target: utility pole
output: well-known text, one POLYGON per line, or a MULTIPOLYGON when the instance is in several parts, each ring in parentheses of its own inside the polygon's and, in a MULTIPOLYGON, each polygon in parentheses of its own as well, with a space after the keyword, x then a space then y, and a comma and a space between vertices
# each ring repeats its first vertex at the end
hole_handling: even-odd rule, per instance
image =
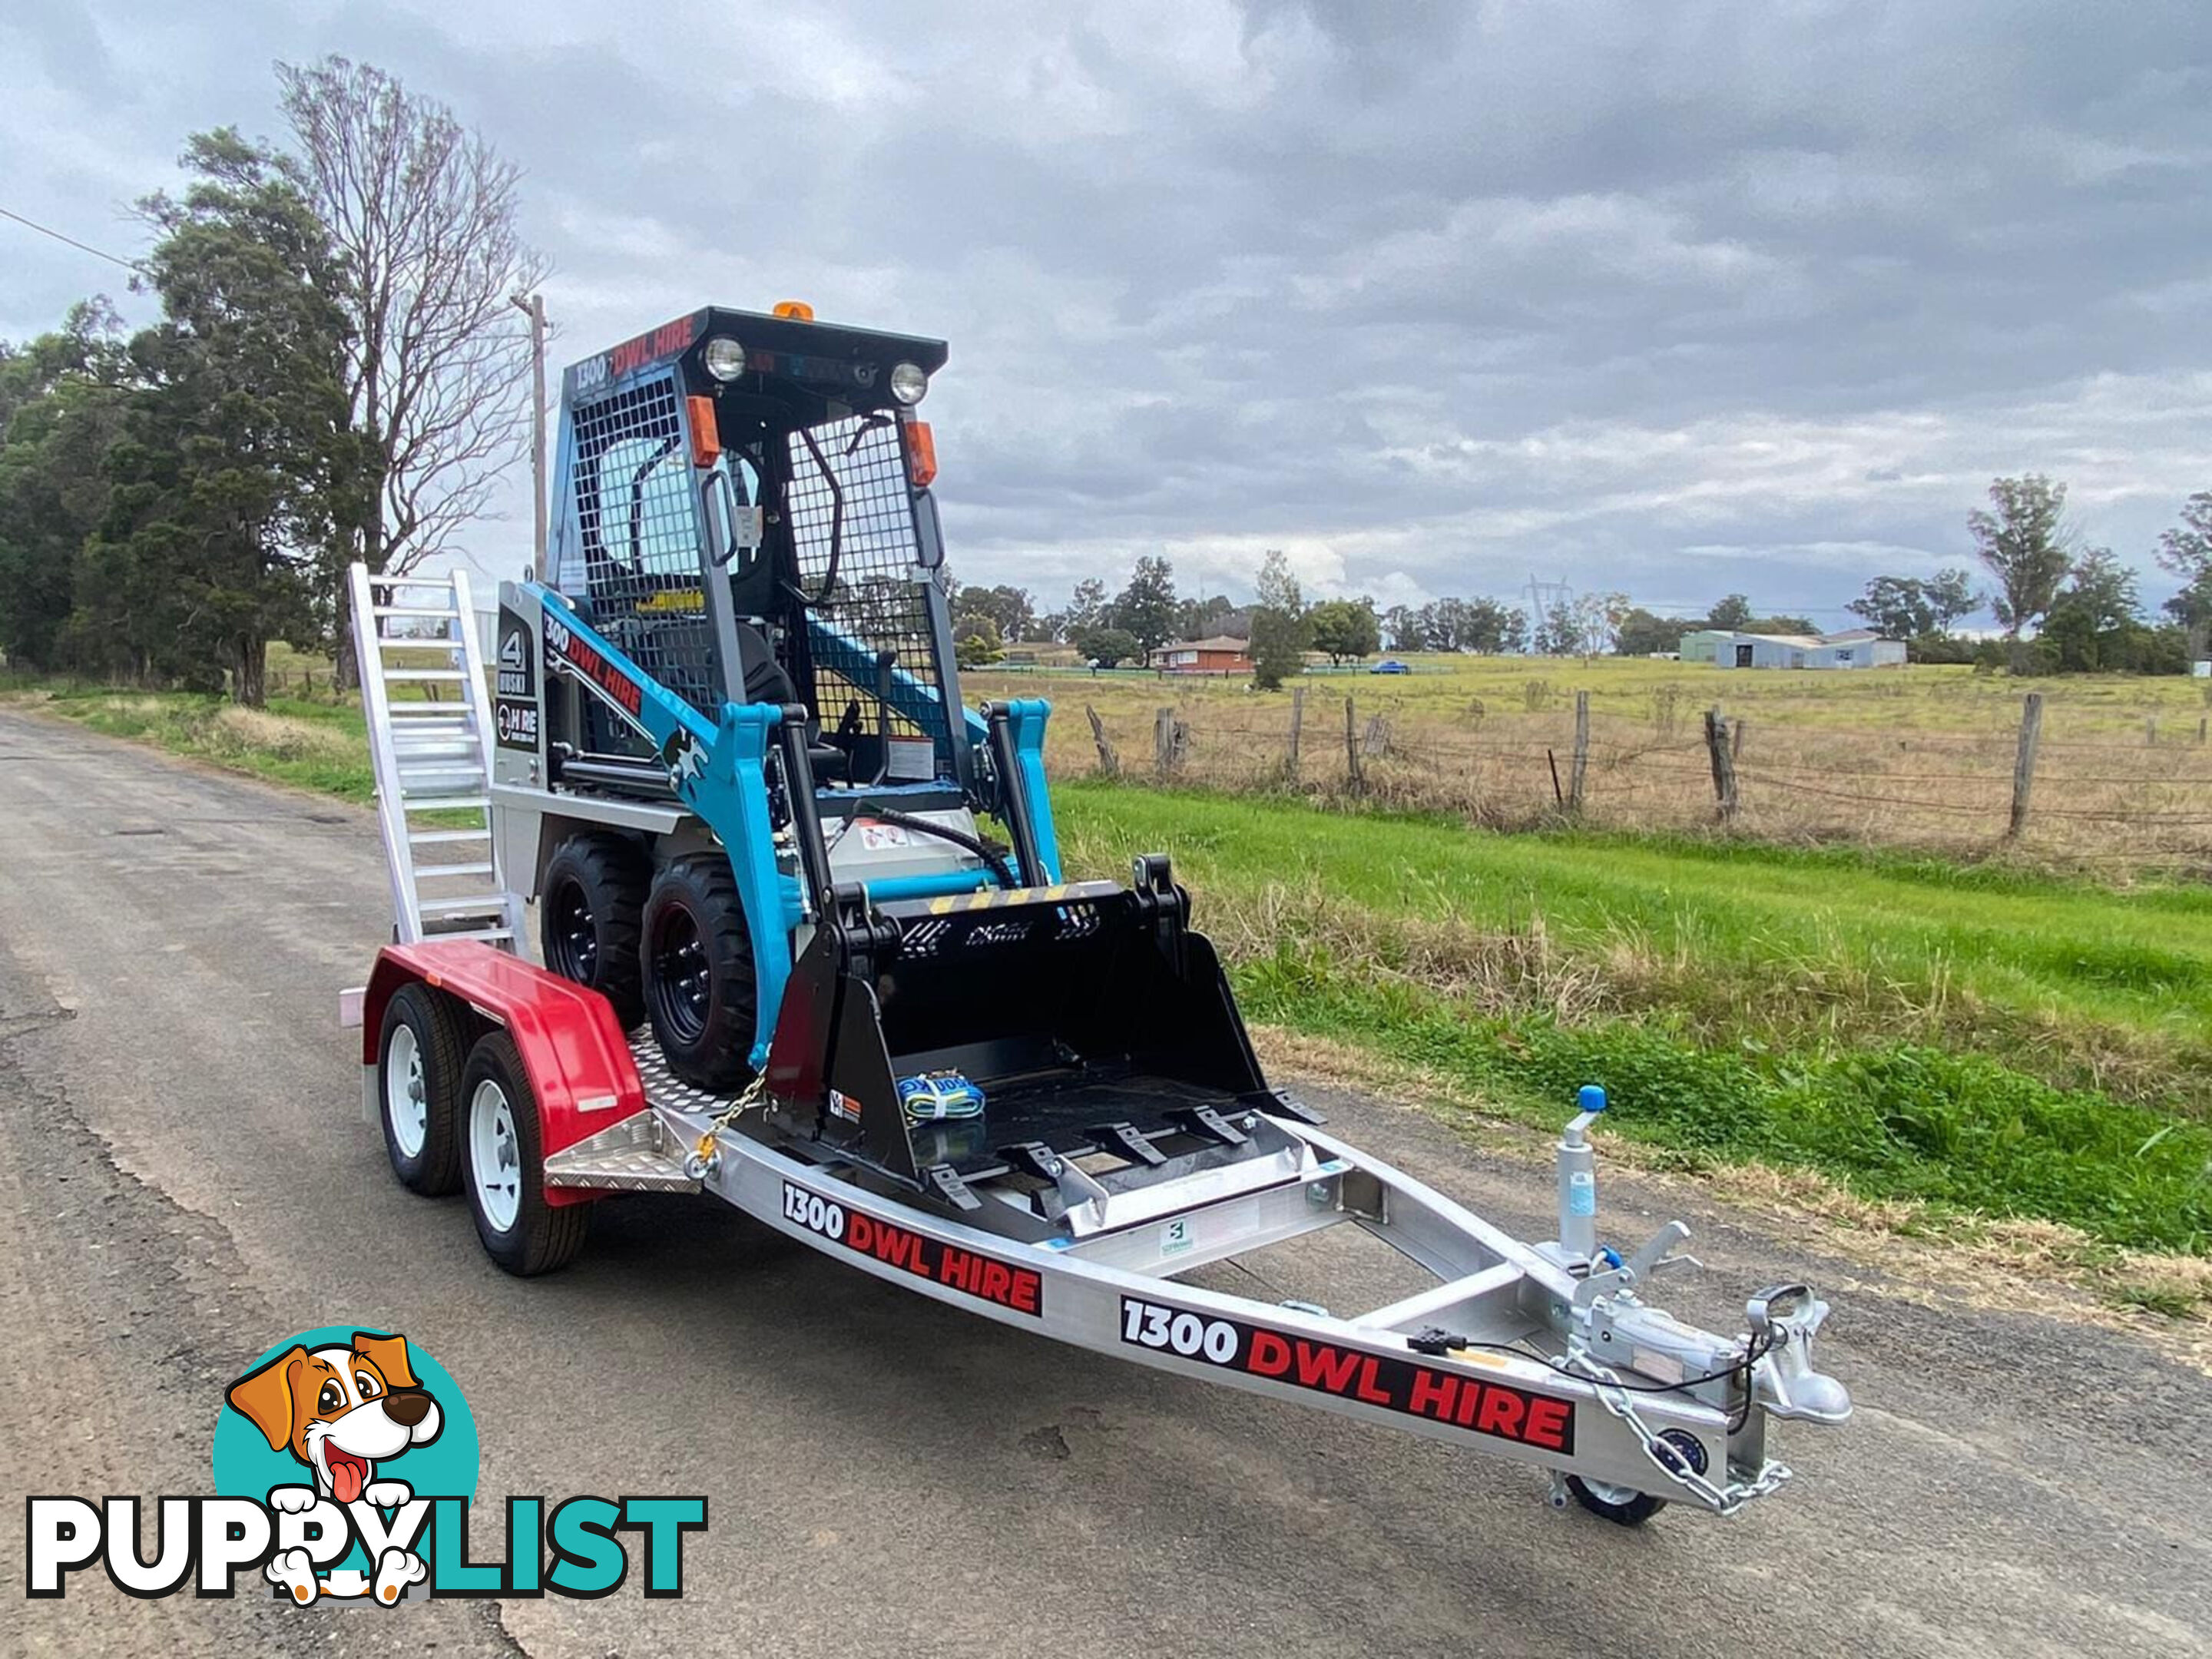
POLYGON ((1525 651, 1530 653, 1535 653, 1537 636, 1554 610, 1571 604, 1573 597, 1571 586, 1564 580, 1549 582, 1540 581, 1533 573, 1522 592, 1528 596, 1528 635, 1525 651))
POLYGON ((518 294, 510 296, 511 302, 531 319, 532 369, 532 461, 534 516, 534 553, 531 576, 537 580, 545 580, 549 533, 549 497, 545 474, 546 460, 545 410, 546 400, 545 367, 546 316, 542 295, 534 292, 526 296, 518 294))

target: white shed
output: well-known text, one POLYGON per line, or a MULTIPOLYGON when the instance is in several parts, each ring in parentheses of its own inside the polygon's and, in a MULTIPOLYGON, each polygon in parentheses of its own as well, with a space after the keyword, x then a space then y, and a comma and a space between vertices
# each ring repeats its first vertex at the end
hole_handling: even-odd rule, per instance
POLYGON ((1827 635, 1771 635, 1731 632, 1717 639, 1713 661, 1721 668, 1846 669, 1903 665, 1906 654, 1904 642, 1883 639, 1867 629, 1854 629, 1827 635))

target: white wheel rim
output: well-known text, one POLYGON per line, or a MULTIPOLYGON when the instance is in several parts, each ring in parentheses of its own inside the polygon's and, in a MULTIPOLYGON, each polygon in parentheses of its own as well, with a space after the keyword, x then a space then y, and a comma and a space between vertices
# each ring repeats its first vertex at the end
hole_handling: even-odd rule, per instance
POLYGON ((421 1048, 411 1027, 403 1022, 395 1026, 386 1051, 383 1079, 386 1117, 394 1141, 404 1157, 419 1158, 427 1141, 428 1116, 427 1083, 421 1048))
POLYGON ((495 1080, 480 1081, 471 1098, 470 1133, 471 1175, 483 1212, 495 1231, 504 1233, 513 1228, 520 1209, 521 1157, 514 1111, 503 1090, 495 1080))
POLYGON ((1636 1489, 1590 1479, 1585 1475, 1583 1479, 1585 1488, 1600 1501, 1618 1508, 1627 1508, 1640 1494, 1636 1489))

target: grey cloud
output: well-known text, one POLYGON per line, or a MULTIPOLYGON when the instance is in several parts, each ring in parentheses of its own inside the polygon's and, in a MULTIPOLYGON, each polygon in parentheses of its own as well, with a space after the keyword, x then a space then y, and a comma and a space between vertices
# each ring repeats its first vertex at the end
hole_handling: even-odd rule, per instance
MULTIPOLYGON (((949 337, 954 356, 928 407, 939 428, 947 524, 963 574, 1061 589, 1105 564, 1164 548, 1194 580, 1241 587, 1269 544, 1322 587, 1511 591, 1534 567, 1664 602, 1741 587, 1771 605, 1839 606, 1871 573, 1960 559, 1964 516, 1993 472, 2039 467, 2071 477, 2089 533, 2141 562, 2183 495, 2212 484, 2204 170, 2212 161, 2212 14, 2198 3, 1585 5, 1282 0, 1085 8, 840 6, 745 15, 704 4, 653 21, 568 1, 473 9, 361 0, 318 19, 254 0, 192 19, 106 4, 27 18, 0 82, 0 143, 38 156, 56 181, 4 204, 100 239, 113 203, 150 185, 191 126, 275 125, 266 60, 337 51, 376 61, 453 102, 530 170, 532 228, 561 267, 549 297, 578 354, 708 299, 747 306, 797 295, 832 313, 949 337)), ((21 333, 105 277, 54 246, 9 240, 0 326, 21 333)), ((528 516, 486 529, 481 562, 512 565, 528 516)))

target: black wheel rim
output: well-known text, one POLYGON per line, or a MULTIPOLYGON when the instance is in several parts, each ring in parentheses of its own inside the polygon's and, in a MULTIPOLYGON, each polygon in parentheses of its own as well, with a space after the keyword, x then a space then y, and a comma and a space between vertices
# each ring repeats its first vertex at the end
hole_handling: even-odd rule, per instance
POLYGON ((704 1034, 712 1000, 712 975, 702 938, 693 915, 679 906, 662 913, 653 932, 651 1000, 663 1040, 686 1047, 699 1041, 704 1034))
POLYGON ((551 901, 551 947, 555 957, 554 969, 562 975, 584 984, 593 983, 599 951, 597 928, 586 898, 580 884, 572 881, 562 884, 551 901))

